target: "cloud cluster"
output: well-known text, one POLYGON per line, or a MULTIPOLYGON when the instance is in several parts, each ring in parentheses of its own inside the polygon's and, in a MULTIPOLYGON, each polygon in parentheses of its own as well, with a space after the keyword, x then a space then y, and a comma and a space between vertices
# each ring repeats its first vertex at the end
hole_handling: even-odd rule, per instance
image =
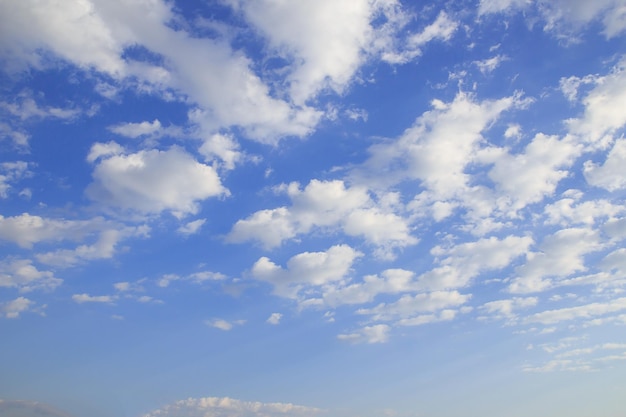
POLYGON ((203 398, 189 398, 164 407, 144 415, 143 417, 204 417, 208 416, 217 417, 267 417, 290 416, 313 416, 319 414, 320 410, 315 408, 291 404, 292 403, 267 403, 239 400, 226 397, 205 397, 203 398))

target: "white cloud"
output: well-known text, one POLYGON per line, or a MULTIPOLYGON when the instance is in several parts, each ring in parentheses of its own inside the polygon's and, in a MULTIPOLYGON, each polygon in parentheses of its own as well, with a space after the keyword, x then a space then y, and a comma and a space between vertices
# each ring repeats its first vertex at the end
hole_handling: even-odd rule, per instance
POLYGON ((532 2, 532 0, 480 0, 479 7, 478 11, 480 15, 484 14, 501 12, 520 7, 524 7, 532 2))
POLYGON ((495 183, 498 191, 503 199, 510 199, 511 209, 517 210, 533 203, 541 201, 545 196, 552 195, 559 181, 567 176, 569 172, 563 168, 569 167, 582 150, 578 145, 567 138, 561 139, 555 136, 548 136, 538 133, 520 154, 503 154, 496 159, 493 167, 489 172, 489 176, 495 183))
POLYGON ((212 327, 225 331, 230 331, 235 326, 241 325, 245 324, 246 320, 241 320, 229 321, 222 319, 217 318, 213 319, 204 321, 206 325, 212 327))
POLYGON ((230 170, 234 169, 235 165, 243 159, 243 153, 239 151, 239 146, 235 140, 231 135, 217 134, 212 134, 203 143, 199 149, 199 153, 203 155, 207 161, 212 161, 218 158, 222 161, 224 169, 230 170))
POLYGON ((268 319, 267 318, 266 322, 273 325, 278 325, 280 322, 283 316, 281 313, 272 313, 268 319))
MULTIPOLYGON (((410 271, 401 269, 389 269, 382 272, 380 276, 374 275, 366 275, 361 282, 352 283, 342 286, 328 286, 324 289, 322 302, 331 307, 348 304, 362 304, 373 301, 379 294, 394 294, 417 291, 419 287, 414 273, 410 271)), ((315 305, 319 302, 313 298, 303 303, 304 305, 311 304, 315 305)))
MULTIPOLYGON (((563 198, 547 205, 544 211, 547 217, 547 224, 559 224, 563 226, 582 224, 590 226, 594 224, 601 218, 607 218, 611 219, 616 215, 624 212, 626 209, 623 205, 616 205, 607 200, 599 199, 580 202, 577 201, 582 195, 575 195, 570 198, 563 198)), ((575 190, 568 190, 573 192, 575 190)))
POLYGON ((193 221, 192 221, 185 224, 177 229, 178 233, 180 233, 184 235, 190 235, 198 233, 207 220, 205 219, 198 219, 193 221))
POLYGON ((623 138, 616 141, 613 147, 609 153, 604 163, 600 166, 588 160, 584 165, 584 172, 585 178, 589 184, 606 189, 610 191, 615 191, 626 188, 626 174, 623 169, 626 163, 626 139, 623 138))
POLYGON ((524 320, 528 323, 533 323, 552 324, 564 321, 569 321, 577 319, 588 319, 597 316, 603 316, 612 313, 618 312, 626 309, 626 298, 619 298, 603 303, 594 303, 572 307, 545 311, 533 314, 524 320))
POLYGON ((87 195, 93 200, 108 206, 133 210, 148 214, 169 211, 178 216, 197 213, 198 209, 198 202, 208 198, 228 194, 227 190, 223 187, 217 174, 212 167, 200 163, 179 147, 173 147, 166 151, 146 150, 133 153, 102 157, 95 167, 92 175, 94 180, 87 190, 87 195))
POLYGON ((76 294, 72 295, 72 300, 79 304, 86 303, 102 303, 111 304, 115 301, 117 297, 108 295, 94 296, 84 293, 80 294, 76 294))
POLYGON ((612 135, 626 124, 626 114, 620 110, 622 103, 626 102, 626 58, 622 58, 620 62, 616 65, 608 75, 594 78, 594 88, 581 100, 585 108, 583 115, 579 118, 571 119, 567 121, 570 132, 578 136, 586 143, 604 147, 606 142, 605 135, 612 135))
POLYGON ((366 343, 370 344, 387 342, 389 337, 389 333, 391 329, 390 326, 383 324, 376 324, 378 325, 366 326, 352 333, 338 334, 337 339, 353 343, 366 343))
POLYGON ((536 306, 538 302, 538 297, 529 297, 523 298, 519 297, 515 297, 511 299, 498 300, 485 303, 480 308, 480 310, 485 312, 490 317, 498 319, 511 319, 515 317, 517 310, 536 306))
POLYGON ((386 187, 407 180, 419 180, 432 194, 432 201, 445 201, 467 189, 470 177, 464 170, 475 158, 483 138, 481 132, 488 128, 504 110, 525 105, 526 101, 517 96, 509 97, 498 100, 478 102, 469 94, 459 93, 450 104, 435 99, 432 103, 433 109, 422 114, 411 128, 407 129, 397 140, 375 144, 369 148, 370 157, 363 165, 355 169, 352 174, 357 183, 367 184, 373 187, 386 187))
POLYGON ((421 32, 413 34, 407 38, 406 43, 401 51, 393 50, 384 50, 382 56, 383 61, 393 64, 402 64, 408 62, 422 54, 422 48, 427 44, 435 40, 445 41, 449 41, 458 28, 459 23, 451 19, 445 11, 441 11, 438 15, 434 22, 426 26, 421 32))
POLYGON ((544 21, 544 30, 551 31, 562 37, 571 37, 571 31, 597 20, 601 21, 604 27, 603 33, 608 38, 615 37, 626 29, 626 15, 625 4, 623 0, 596 0, 592 1, 584 0, 480 0, 479 14, 485 14, 503 12, 514 12, 520 9, 525 10, 531 20, 534 16, 528 11, 533 5, 544 21))
POLYGON ((477 241, 454 245, 448 248, 437 246, 431 250, 432 255, 444 258, 438 261, 439 266, 421 275, 418 284, 422 289, 439 290, 466 287, 473 278, 485 271, 502 269, 506 267, 515 259, 527 253, 528 249, 533 242, 532 238, 528 237, 509 236, 503 239, 499 239, 495 237, 481 239, 477 241))
POLYGON ((45 218, 27 213, 24 213, 20 215, 11 217, 2 217, 0 214, 0 239, 13 242, 24 248, 31 248, 36 243, 48 241, 75 240, 81 239, 85 236, 98 231, 106 227, 107 223, 103 218, 99 217, 88 220, 75 220, 55 219, 45 218))
POLYGON ((305 252, 294 256, 288 260, 286 269, 275 264, 268 257, 263 257, 256 261, 250 272, 253 278, 273 284, 275 294, 285 297, 295 298, 302 289, 311 286, 321 286, 328 283, 342 280, 350 273, 353 262, 363 254, 346 245, 336 245, 323 252, 305 252))
POLYGON ((516 270, 517 275, 510 283, 508 290, 513 293, 527 293, 544 291, 559 283, 555 280, 564 278, 576 272, 581 272, 586 270, 584 255, 604 248, 596 231, 584 228, 570 228, 561 230, 543 239, 538 252, 530 252, 527 256, 527 262, 516 270))
POLYGON ((293 238, 299 234, 310 232, 312 228, 331 228, 340 227, 347 235, 363 237, 368 243, 377 247, 379 256, 387 258, 393 257, 393 249, 416 244, 418 240, 410 235, 410 230, 406 220, 395 213, 391 211, 392 207, 385 207, 382 201, 376 204, 364 187, 347 187, 343 181, 323 181, 313 180, 302 190, 296 182, 282 188, 292 200, 292 206, 258 211, 251 216, 236 223, 227 237, 229 242, 242 242, 248 240, 257 240, 263 243, 266 248, 271 248, 279 245, 285 240, 293 238))
POLYGON ((29 292, 35 290, 53 290, 57 287, 62 284, 63 280, 55 277, 53 272, 49 271, 42 271, 33 265, 32 260, 26 259, 16 259, 6 258, 0 262, 0 287, 16 288, 21 292, 29 292))
POLYGON ((119 242, 126 238, 133 237, 146 237, 149 229, 146 225, 137 227, 127 227, 119 229, 111 229, 103 230, 93 244, 84 244, 72 249, 58 249, 53 251, 37 254, 36 258, 39 262, 60 267, 70 267, 84 261, 112 258, 116 253, 119 242))
POLYGON ((321 112, 307 106, 295 106, 288 101, 273 97, 268 86, 252 69, 253 62, 240 52, 233 51, 226 40, 193 37, 182 29, 174 29, 167 24, 177 18, 170 4, 160 0, 145 2, 128 2, 120 0, 71 0, 59 5, 28 0, 18 4, 4 2, 0 4, 0 15, 8 17, 0 30, 0 52, 11 67, 40 66, 48 62, 45 57, 55 56, 86 70, 93 69, 111 76, 116 84, 137 84, 140 90, 162 93, 165 98, 181 93, 199 106, 198 114, 202 114, 203 123, 214 132, 233 126, 240 126, 250 138, 268 143, 275 143, 281 137, 292 135, 303 136, 309 134, 320 118, 321 112), (165 66, 134 60, 124 55, 130 46, 144 48, 162 58, 165 66))
POLYGON ((488 74, 494 71, 500 64, 508 59, 505 55, 497 55, 493 57, 478 61, 473 62, 484 75, 488 74))
MULTIPOLYGON (((429 293, 425 293, 414 295, 404 295, 399 299, 392 303, 382 303, 372 308, 366 309, 360 309, 356 312, 359 314, 372 316, 372 320, 379 321, 387 321, 399 319, 408 319, 415 318, 420 313, 425 313, 434 312, 452 307, 457 307, 464 304, 471 298, 471 294, 461 294, 457 291, 436 291, 429 293)), ((402 325, 415 325, 416 323, 403 322, 402 325)))
POLYGON ((22 91, 16 96, 12 102, 0 102, 0 110, 3 110, 13 116, 18 118, 22 121, 35 118, 38 119, 45 119, 52 118, 64 120, 68 120, 73 119, 79 115, 82 111, 75 109, 66 109, 49 106, 40 106, 32 96, 32 92, 28 91, 22 91))
POLYGON ((144 415, 143 417, 260 417, 311 417, 319 413, 321 410, 314 408, 296 405, 289 403, 263 403, 259 402, 243 401, 226 397, 207 397, 203 398, 189 398, 164 407, 144 415))
POLYGON ((33 306, 34 302, 24 297, 19 297, 13 300, 4 303, 0 303, 0 310, 3 314, 5 318, 13 319, 14 318, 18 318, 20 314, 26 312, 30 311, 32 306, 33 306))
POLYGON ((110 131, 119 135, 131 138, 136 138, 142 136, 150 135, 154 134, 158 132, 162 129, 162 125, 158 119, 154 119, 152 122, 146 121, 138 123, 125 123, 112 126, 108 127, 110 131))
POLYGON ((29 163, 22 161, 17 161, 13 162, 6 162, 0 163, 0 199, 7 198, 12 187, 12 184, 24 178, 26 178, 32 175, 32 173, 29 168, 29 163))
POLYGON ((291 98, 299 105, 313 97, 322 89, 329 88, 340 93, 349 85, 358 69, 366 60, 369 54, 375 53, 384 31, 388 31, 403 16, 399 10, 399 3, 394 0, 382 1, 356 0, 349 2, 339 2, 332 0, 306 0, 295 3, 290 2, 235 0, 230 2, 236 4, 244 13, 247 19, 265 35, 275 53, 289 61, 287 81, 291 98), (382 16, 388 21, 386 25, 375 29, 371 24, 372 20, 382 16))

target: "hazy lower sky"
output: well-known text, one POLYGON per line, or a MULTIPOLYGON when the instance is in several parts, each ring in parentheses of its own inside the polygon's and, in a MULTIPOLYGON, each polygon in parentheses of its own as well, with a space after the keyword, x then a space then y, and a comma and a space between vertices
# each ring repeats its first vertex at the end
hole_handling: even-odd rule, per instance
POLYGON ((481 0, 415 2, 394 0, 0 0, 0 400, 0 415, 95 417, 529 417, 623 417, 626 387, 626 0, 481 0))

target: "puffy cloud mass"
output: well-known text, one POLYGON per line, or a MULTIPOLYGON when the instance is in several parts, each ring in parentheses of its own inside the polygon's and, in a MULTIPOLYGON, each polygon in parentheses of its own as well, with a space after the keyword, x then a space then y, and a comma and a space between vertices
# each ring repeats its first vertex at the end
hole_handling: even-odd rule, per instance
POLYGON ((319 409, 287 403, 265 403, 239 400, 226 397, 207 397, 203 398, 191 398, 177 402, 146 414, 142 417, 257 417, 296 417, 300 416, 305 417, 311 417, 319 413, 319 409))
POLYGON ((146 150, 133 153, 120 153, 121 149, 108 149, 97 152, 94 158, 93 149, 90 159, 94 160, 93 182, 87 190, 87 195, 96 202, 107 206, 149 214, 168 211, 177 216, 196 213, 198 209, 198 202, 208 198, 227 194, 228 192, 222 185, 220 179, 214 169, 197 161, 189 154, 180 148, 173 147, 166 151, 154 150, 146 150))
POLYGON ((287 297, 296 297, 301 289, 312 286, 321 286, 328 283, 344 279, 349 272, 354 261, 363 254, 346 245, 336 245, 323 252, 305 252, 294 256, 287 261, 287 268, 285 269, 275 264, 268 257, 263 257, 256 261, 250 272, 253 278, 270 283, 274 286, 274 292, 279 295, 287 297))

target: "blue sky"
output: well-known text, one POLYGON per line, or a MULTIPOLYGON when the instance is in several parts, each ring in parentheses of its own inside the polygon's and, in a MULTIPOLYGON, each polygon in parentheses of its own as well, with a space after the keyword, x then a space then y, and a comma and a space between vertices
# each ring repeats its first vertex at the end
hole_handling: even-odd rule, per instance
POLYGON ((86 417, 241 417, 324 416, 329 417, 618 416, 623 414, 626 306, 626 172, 626 2, 622 0, 491 0, 444 2, 405 2, 393 0, 232 0, 210 1, 116 0, 0 1, 0 415, 86 417))

